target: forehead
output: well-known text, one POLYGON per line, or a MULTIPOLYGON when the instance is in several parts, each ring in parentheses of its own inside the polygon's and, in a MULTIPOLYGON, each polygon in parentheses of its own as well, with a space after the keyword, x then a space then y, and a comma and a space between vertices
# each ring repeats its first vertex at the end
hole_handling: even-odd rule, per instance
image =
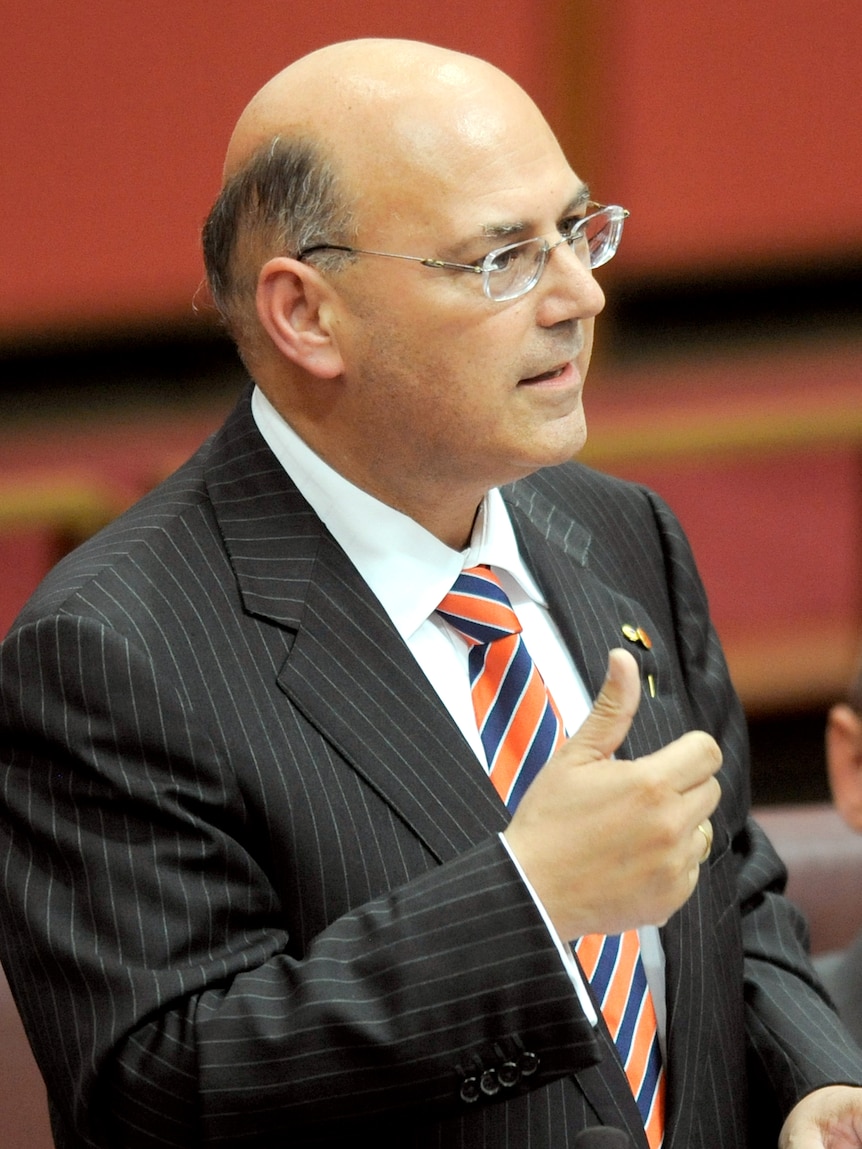
POLYGON ((578 210, 589 198, 589 192, 556 147, 543 151, 537 148, 534 156, 502 154, 481 172, 475 169, 469 172, 458 192, 450 201, 439 200, 440 215, 447 215, 456 230, 491 239, 517 238, 522 234, 545 231, 556 224, 562 216, 578 210))
POLYGON ((586 190, 569 164, 551 130, 531 101, 518 91, 513 98, 491 101, 470 93, 442 108, 406 108, 389 122, 385 148, 366 148, 356 158, 363 237, 368 227, 384 235, 438 235, 452 240, 482 235, 505 234, 514 221, 546 229, 586 190))

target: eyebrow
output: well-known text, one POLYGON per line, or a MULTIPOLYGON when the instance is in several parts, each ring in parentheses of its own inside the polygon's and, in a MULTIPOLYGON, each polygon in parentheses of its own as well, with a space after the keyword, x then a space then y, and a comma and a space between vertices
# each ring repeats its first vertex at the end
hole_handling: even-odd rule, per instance
MULTIPOLYGON (((535 229, 535 223, 527 220, 516 220, 508 223, 488 224, 484 225, 481 230, 482 236, 488 238, 505 238, 525 233, 535 229)), ((564 219, 580 209, 590 201, 590 191, 587 185, 583 184, 575 195, 563 209, 558 218, 564 219)))

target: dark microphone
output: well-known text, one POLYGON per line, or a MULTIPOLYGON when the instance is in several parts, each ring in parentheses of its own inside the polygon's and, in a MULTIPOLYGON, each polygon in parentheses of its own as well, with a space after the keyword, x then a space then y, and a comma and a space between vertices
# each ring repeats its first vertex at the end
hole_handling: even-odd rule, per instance
POLYGON ((626 1132, 614 1127, 605 1126, 587 1128, 578 1134, 574 1141, 574 1149, 631 1149, 631 1141, 626 1132))

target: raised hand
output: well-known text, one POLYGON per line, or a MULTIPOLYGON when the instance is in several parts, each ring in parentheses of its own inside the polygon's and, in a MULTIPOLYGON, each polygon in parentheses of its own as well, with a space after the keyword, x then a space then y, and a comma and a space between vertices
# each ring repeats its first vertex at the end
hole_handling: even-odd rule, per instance
POLYGON ((608 674, 591 713, 579 731, 554 754, 525 793, 505 834, 510 846, 561 937, 575 938, 587 933, 615 933, 646 924, 661 924, 691 896, 712 831, 708 821, 719 801, 720 788, 715 776, 721 764, 721 752, 715 740, 703 731, 692 731, 648 756, 630 762, 611 757, 626 736, 640 701, 640 680, 636 660, 625 650, 612 650, 609 655, 608 674))

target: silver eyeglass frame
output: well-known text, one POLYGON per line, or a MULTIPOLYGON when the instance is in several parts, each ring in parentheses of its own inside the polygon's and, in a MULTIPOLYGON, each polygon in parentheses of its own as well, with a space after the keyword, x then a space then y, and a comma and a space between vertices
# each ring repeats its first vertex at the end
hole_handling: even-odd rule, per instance
POLYGON ((542 237, 534 237, 494 249, 477 262, 466 264, 419 256, 359 248, 342 244, 323 243, 311 245, 298 252, 295 258, 301 261, 320 251, 329 250, 358 255, 367 255, 411 261, 430 268, 461 271, 483 275, 483 293, 492 301, 504 302, 524 296, 539 282, 550 255, 558 247, 566 243, 577 255, 577 245, 586 238, 586 228, 602 216, 611 232, 594 259, 592 247, 587 247, 589 268, 594 269, 608 262, 618 250, 624 222, 630 212, 619 205, 600 205, 591 201, 588 206, 597 209, 577 220, 570 233, 551 243, 542 237), (526 280, 515 289, 503 294, 494 294, 492 287, 493 277, 506 269, 498 264, 500 259, 514 252, 535 247, 537 253, 533 270, 526 280))

